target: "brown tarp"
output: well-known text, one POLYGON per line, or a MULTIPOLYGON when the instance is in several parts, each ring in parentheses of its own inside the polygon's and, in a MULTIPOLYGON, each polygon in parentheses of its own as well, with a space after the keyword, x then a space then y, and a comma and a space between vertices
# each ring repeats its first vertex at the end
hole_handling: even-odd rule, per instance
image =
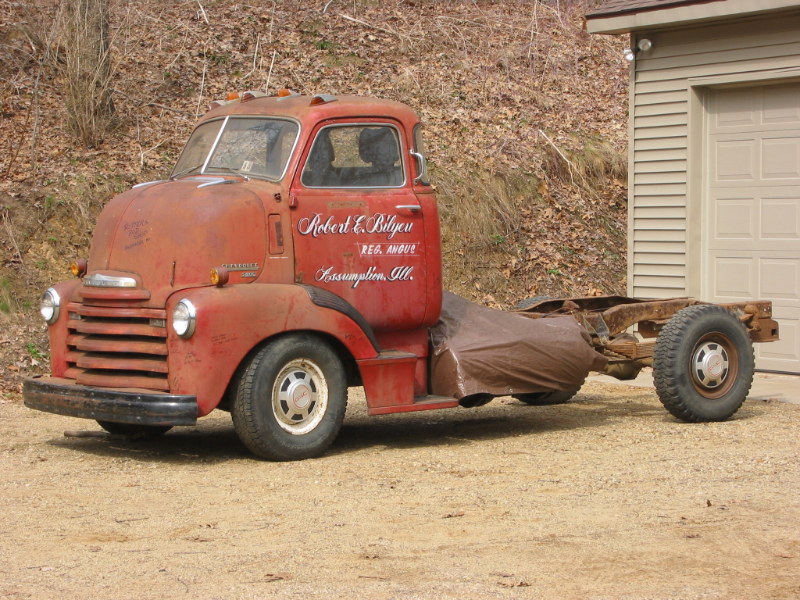
POLYGON ((603 369, 607 363, 607 358, 594 350, 590 344, 590 337, 584 328, 571 316, 561 316, 533 319, 521 313, 507 312, 478 305, 449 292, 445 292, 440 320, 430 331, 432 349, 431 360, 431 378, 432 394, 460 398, 474 394, 486 393, 498 396, 521 393, 573 390, 581 386, 589 372, 603 369))

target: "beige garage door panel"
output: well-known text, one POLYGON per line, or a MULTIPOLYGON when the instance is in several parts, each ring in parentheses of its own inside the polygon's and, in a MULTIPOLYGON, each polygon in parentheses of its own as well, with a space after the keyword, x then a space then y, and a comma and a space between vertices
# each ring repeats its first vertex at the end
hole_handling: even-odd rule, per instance
POLYGON ((723 197, 713 199, 712 214, 712 219, 714 227, 711 247, 728 248, 732 239, 741 242, 752 242, 758 240, 758 200, 753 197, 741 197, 733 198, 723 197))
POLYGON ((739 185, 777 186, 788 185, 797 185, 800 180, 800 129, 791 129, 778 132, 762 132, 754 131, 747 134, 720 133, 711 135, 711 143, 709 148, 711 169, 709 175, 713 174, 714 179, 709 179, 709 184, 714 187, 735 187, 739 185))
POLYGON ((800 83, 775 86, 720 90, 711 93, 709 126, 705 242, 705 296, 712 302, 746 301, 752 299, 773 300, 775 318, 781 329, 781 341, 774 343, 757 345, 757 368, 800 373, 800 83))
MULTIPOLYGON (((760 222, 760 236, 762 240, 780 240, 796 244, 800 237, 800 198, 792 196, 791 191, 787 189, 787 197, 766 197, 761 199, 760 222)), ((800 189, 797 189, 798 195, 800 195, 800 189)))
POLYGON ((742 300, 751 300, 756 298, 758 294, 756 260, 752 255, 740 256, 719 255, 712 252, 709 260, 711 288, 711 302, 734 302, 742 300))
POLYGON ((716 253, 712 251, 710 255, 709 276, 712 282, 709 301, 720 303, 764 299, 772 300, 774 316, 780 327, 780 341, 772 343, 755 345, 758 369, 791 372, 800 372, 800 301, 800 260, 796 257, 760 257, 750 253, 716 253))
POLYGON ((800 301, 800 260, 796 257, 789 256, 785 257, 768 256, 759 258, 758 272, 760 276, 758 290, 760 297, 773 300, 776 304, 785 304, 779 301, 800 301))
POLYGON ((762 137, 760 141, 761 145, 761 177, 766 180, 773 179, 800 179, 800 140, 796 137, 773 137, 762 137))
POLYGON ((736 189, 722 188, 710 188, 709 193, 709 216, 710 228, 707 245, 711 249, 740 249, 774 251, 800 251, 800 186, 789 186, 767 187, 748 186, 736 189))
POLYGON ((784 307, 780 310, 780 316, 774 319, 779 323, 781 340, 766 344, 756 344, 757 367, 764 369, 791 372, 798 372, 797 365, 800 361, 800 309, 784 307))
POLYGON ((736 130, 744 131, 759 124, 757 113, 759 98, 752 92, 752 88, 719 91, 712 96, 712 113, 715 117, 711 119, 711 132, 736 130))
POLYGON ((765 87, 748 87, 736 89, 716 90, 711 94, 709 128, 709 133, 760 131, 779 131, 788 127, 800 127, 800 85, 792 83, 765 87))
POLYGON ((777 305, 789 305, 800 300, 800 260, 789 253, 742 252, 729 250, 711 250, 709 254, 710 300, 716 302, 730 302, 740 300, 760 299, 771 300, 777 305))
POLYGON ((739 184, 744 181, 750 184, 757 180, 758 145, 754 136, 748 139, 724 139, 717 136, 712 147, 712 161, 715 177, 711 184, 717 185, 727 182, 735 182, 739 184))
POLYGON ((762 104, 761 121, 763 125, 783 125, 800 123, 800 87, 796 84, 781 85, 760 87, 762 104))

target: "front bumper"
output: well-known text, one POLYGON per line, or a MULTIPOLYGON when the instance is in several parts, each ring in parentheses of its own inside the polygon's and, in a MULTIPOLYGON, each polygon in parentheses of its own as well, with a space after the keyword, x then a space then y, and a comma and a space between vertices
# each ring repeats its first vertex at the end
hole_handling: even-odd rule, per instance
POLYGON ((196 396, 161 393, 148 390, 120 390, 108 388, 96 388, 77 385, 73 380, 51 377, 27 378, 23 385, 24 404, 29 408, 68 416, 129 424, 154 425, 186 426, 197 425, 198 408, 196 396))

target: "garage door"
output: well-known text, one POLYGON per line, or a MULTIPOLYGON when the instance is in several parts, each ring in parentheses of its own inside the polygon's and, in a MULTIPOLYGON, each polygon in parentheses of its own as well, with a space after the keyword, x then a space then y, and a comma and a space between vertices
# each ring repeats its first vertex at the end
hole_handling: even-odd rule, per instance
POLYGON ((705 295, 712 303, 760 299, 773 300, 775 319, 779 322, 781 341, 756 345, 757 369, 800 373, 800 83, 769 86, 716 90, 709 92, 708 147, 708 199, 705 223, 705 295))

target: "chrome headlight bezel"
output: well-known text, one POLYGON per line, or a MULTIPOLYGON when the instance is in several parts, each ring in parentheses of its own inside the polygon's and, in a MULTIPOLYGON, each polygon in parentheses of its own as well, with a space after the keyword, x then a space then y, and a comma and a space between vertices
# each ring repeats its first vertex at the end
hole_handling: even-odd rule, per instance
POLYGON ((42 295, 40 301, 40 313, 48 325, 52 325, 56 323, 59 317, 61 300, 60 296, 56 290, 51 287, 46 290, 42 295), (45 305, 46 300, 51 304, 45 305))
POLYGON ((184 298, 175 304, 172 313, 171 325, 174 332, 180 337, 184 339, 189 339, 194 333, 196 325, 196 310, 194 306, 189 300, 184 298), (176 317, 176 312, 180 311, 185 311, 185 316, 182 314, 176 317), (186 322, 186 327, 181 327, 176 324, 186 322))

